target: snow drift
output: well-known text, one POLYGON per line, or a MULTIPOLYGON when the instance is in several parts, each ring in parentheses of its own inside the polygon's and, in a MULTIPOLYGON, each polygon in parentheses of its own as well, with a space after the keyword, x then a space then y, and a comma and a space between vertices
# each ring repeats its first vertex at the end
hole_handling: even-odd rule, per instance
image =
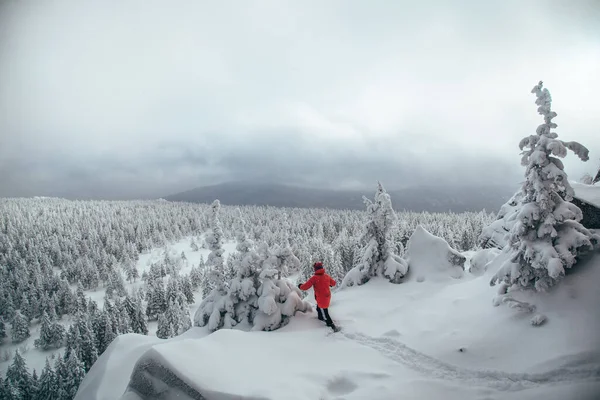
POLYGON ((483 249, 478 251, 471 257, 470 262, 470 267, 469 271, 470 273, 479 275, 486 272, 491 263, 497 258, 501 251, 495 248, 489 248, 487 249, 483 249))
POLYGON ((416 278, 417 281, 422 281, 426 279, 439 280, 444 280, 449 277, 454 278, 459 278, 463 276, 465 257, 457 251, 451 248, 445 240, 433 235, 419 225, 410 238, 407 245, 406 258, 411 272, 411 276, 416 278))

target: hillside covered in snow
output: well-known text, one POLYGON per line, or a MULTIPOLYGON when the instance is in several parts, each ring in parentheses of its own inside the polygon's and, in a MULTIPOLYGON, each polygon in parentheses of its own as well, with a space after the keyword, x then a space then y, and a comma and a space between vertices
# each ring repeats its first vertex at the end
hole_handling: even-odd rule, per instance
MULTIPOLYGON (((131 334, 118 337, 88 374, 78 393, 77 399, 103 400, 114 399, 187 398, 226 399, 380 399, 483 399, 593 399, 600 389, 600 338, 597 334, 600 321, 595 311, 600 299, 600 291, 594 289, 600 279, 600 256, 596 255, 580 266, 580 273, 567 277, 559 290, 540 297, 523 296, 519 299, 535 304, 535 312, 547 316, 548 322, 539 328, 530 324, 532 313, 504 307, 493 308, 496 289, 487 285, 493 266, 483 275, 466 274, 461 277, 435 281, 412 278, 398 286, 378 278, 362 286, 349 288, 334 293, 330 312, 344 330, 334 334, 317 319, 314 312, 300 313, 286 326, 274 332, 248 332, 241 330, 220 330, 212 334, 205 328, 194 327, 183 335, 165 341, 131 334)), ((423 257, 429 257, 425 247, 423 257)))

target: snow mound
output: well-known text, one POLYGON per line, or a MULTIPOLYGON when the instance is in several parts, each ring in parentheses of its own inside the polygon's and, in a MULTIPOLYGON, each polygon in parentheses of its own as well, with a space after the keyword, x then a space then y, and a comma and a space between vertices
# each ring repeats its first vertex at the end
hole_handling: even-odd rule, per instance
POLYGON ((451 248, 445 240, 430 233, 419 224, 410 238, 407 245, 406 258, 413 277, 420 282, 426 279, 430 279, 436 281, 444 280, 449 277, 454 278, 460 278, 463 276, 465 257, 457 251, 451 248))
POLYGON ((470 261, 470 267, 469 272, 476 275, 480 275, 487 271, 487 270, 490 265, 496 258, 501 252, 501 251, 496 248, 491 248, 487 249, 483 249, 476 252, 472 257, 470 261))

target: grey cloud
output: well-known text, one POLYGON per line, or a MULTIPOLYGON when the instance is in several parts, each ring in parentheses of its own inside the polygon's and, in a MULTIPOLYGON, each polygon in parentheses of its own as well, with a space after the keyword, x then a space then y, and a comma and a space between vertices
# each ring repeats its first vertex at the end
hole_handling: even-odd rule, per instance
POLYGON ((196 186, 230 180, 259 180, 330 186, 368 186, 378 178, 391 187, 438 181, 475 183, 490 180, 512 184, 523 178, 517 145, 521 137, 531 134, 540 122, 530 87, 543 78, 553 95, 561 139, 579 141, 590 148, 591 163, 582 163, 570 155, 565 161, 568 174, 575 179, 596 167, 600 152, 597 130, 600 120, 594 101, 600 86, 600 27, 600 6, 592 0, 573 3, 539 1, 490 3, 472 0, 458 3, 401 1, 377 3, 359 1, 267 2, 249 4, 191 3, 175 7, 157 2, 109 4, 60 1, 49 3, 3 2, 0 18, 0 196, 52 193, 117 198, 159 196, 196 186))

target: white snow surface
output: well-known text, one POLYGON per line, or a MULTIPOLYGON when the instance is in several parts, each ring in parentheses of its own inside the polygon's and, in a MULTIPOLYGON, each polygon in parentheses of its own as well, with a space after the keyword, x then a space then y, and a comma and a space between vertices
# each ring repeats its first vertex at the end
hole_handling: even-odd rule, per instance
POLYGON ((504 305, 493 307, 492 302, 498 289, 488 285, 490 277, 502 263, 505 254, 501 254, 481 276, 465 273, 462 279, 414 281, 393 284, 382 278, 375 278, 365 285, 334 291, 330 311, 333 318, 342 328, 342 332, 334 333, 317 320, 315 312, 298 313, 287 326, 273 332, 250 332, 239 330, 222 330, 209 334, 207 328, 193 328, 180 337, 164 340, 130 334, 118 338, 91 369, 81 386, 76 399, 103 400, 135 397, 123 396, 136 362, 142 357, 151 358, 175 373, 177 377, 209 399, 430 399, 463 400, 530 399, 561 400, 569 398, 592 399, 600 393, 600 339, 597 334, 600 322, 596 311, 600 296, 597 284, 600 280, 600 255, 596 255, 549 292, 536 294, 510 293, 514 298, 534 304, 548 320, 541 326, 530 325, 531 314, 519 312, 504 305))
POLYGON ((593 185, 589 185, 581 183, 575 182, 570 182, 575 192, 575 197, 588 203, 600 208, 600 184, 593 185))
POLYGON ((464 257, 457 251, 451 248, 445 240, 430 233, 420 225, 415 230, 408 242, 405 257, 410 268, 409 273, 411 279, 415 279, 420 282, 431 279, 439 281, 447 280, 449 278, 460 278, 463 276, 464 262, 462 266, 454 265, 448 256, 453 256, 457 258, 464 257))

